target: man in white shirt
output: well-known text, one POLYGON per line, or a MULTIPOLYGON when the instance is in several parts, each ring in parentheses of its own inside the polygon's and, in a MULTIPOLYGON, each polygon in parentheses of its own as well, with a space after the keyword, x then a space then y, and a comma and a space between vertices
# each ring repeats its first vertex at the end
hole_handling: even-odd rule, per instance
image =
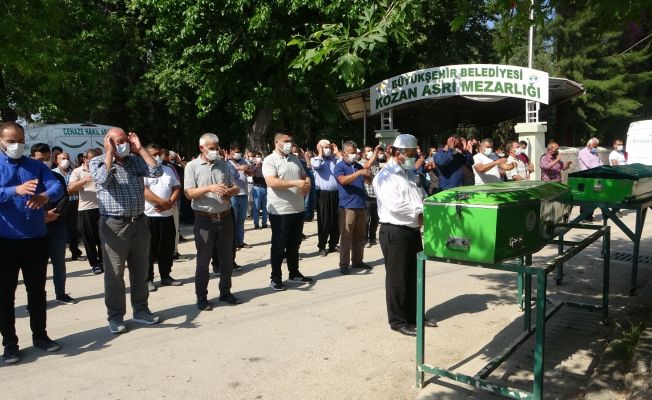
POLYGON ((498 158, 495 161, 491 158, 493 154, 493 140, 489 138, 486 138, 482 140, 478 153, 473 156, 474 163, 473 167, 475 178, 475 184, 478 185, 489 183, 501 182, 500 168, 506 171, 512 169, 513 165, 507 164, 507 158, 498 158))
MULTIPOLYGON (((408 134, 401 134, 395 139, 391 152, 391 156, 386 165, 373 180, 373 186, 376 196, 380 226, 379 238, 386 269, 386 298, 388 318, 391 329, 408 336, 416 336, 416 257, 418 252, 422 250, 420 227, 423 221, 423 191, 416 185, 414 168, 417 154, 417 138, 408 134)), ((428 320, 426 326, 437 326, 434 321, 428 320)))
POLYGON ((513 168, 506 171, 506 176, 508 181, 529 180, 530 178, 530 174, 535 170, 531 162, 525 163, 520 157, 523 150, 518 142, 514 141, 506 143, 506 148, 508 152, 507 164, 511 165, 513 168))
MULTIPOLYGON (((147 217, 148 225, 151 237, 149 256, 148 283, 148 290, 152 292, 158 289, 153 283, 154 273, 154 263, 157 262, 162 286, 181 286, 182 282, 172 278, 170 274, 172 268, 175 249, 176 226, 174 222, 173 212, 181 192, 180 183, 175 173, 170 166, 162 165, 163 174, 156 178, 144 177, 144 186, 145 205, 144 212, 147 217)), ((156 144, 149 144, 145 150, 158 162, 162 163, 161 148, 156 144)))
POLYGON ((613 149, 609 155, 609 164, 613 166, 622 165, 627 165, 627 160, 625 154, 623 145, 623 141, 619 139, 613 140, 613 149))

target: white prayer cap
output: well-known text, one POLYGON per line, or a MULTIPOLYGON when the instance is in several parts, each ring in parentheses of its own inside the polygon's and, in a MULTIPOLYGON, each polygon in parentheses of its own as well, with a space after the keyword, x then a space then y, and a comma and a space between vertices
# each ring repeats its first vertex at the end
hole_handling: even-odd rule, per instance
POLYGON ((412 135, 408 134, 401 134, 397 136, 392 146, 396 148, 406 149, 410 149, 418 147, 418 142, 416 137, 412 135))
POLYGON ((318 142, 318 146, 324 147, 332 145, 330 141, 326 139, 323 139, 318 142))

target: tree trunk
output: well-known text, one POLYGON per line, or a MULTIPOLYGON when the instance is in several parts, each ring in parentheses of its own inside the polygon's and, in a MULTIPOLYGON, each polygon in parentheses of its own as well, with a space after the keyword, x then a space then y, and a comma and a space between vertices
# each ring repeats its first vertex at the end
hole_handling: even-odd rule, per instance
POLYGON ((273 115, 273 111, 271 106, 267 105, 260 109, 258 111, 251 127, 247 135, 247 147, 249 150, 258 151, 269 148, 269 143, 264 142, 267 133, 270 127, 273 115))

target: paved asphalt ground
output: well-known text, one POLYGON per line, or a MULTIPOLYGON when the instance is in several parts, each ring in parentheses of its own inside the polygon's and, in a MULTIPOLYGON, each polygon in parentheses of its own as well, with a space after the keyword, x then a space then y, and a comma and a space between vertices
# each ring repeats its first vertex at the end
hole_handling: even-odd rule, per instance
MULTIPOLYGON (((318 280, 313 286, 288 285, 290 290, 276 293, 269 288, 269 229, 255 231, 248 220, 245 240, 255 247, 238 252, 237 262, 246 268, 234 275, 233 292, 245 303, 234 307, 218 302, 217 278, 210 279, 209 295, 217 305, 213 311, 200 313, 194 305, 194 259, 174 264, 173 276, 186 284, 181 287, 162 287, 150 296, 150 308, 161 315, 163 323, 153 326, 138 325, 125 316, 129 332, 120 336, 109 334, 103 300, 103 278, 92 274, 86 262, 68 262, 67 291, 80 302, 70 306, 55 304, 52 280, 48 280, 48 333, 64 347, 58 353, 46 354, 31 347, 24 285, 18 287, 16 302, 17 324, 23 360, 19 365, 0 365, 1 399, 341 399, 461 399, 490 398, 468 386, 445 380, 433 380, 422 390, 415 388, 415 339, 390 331, 386 320, 383 260, 379 245, 365 250, 365 261, 376 267, 371 271, 340 276, 337 253, 324 258, 317 256, 316 223, 307 223, 304 230, 308 237, 302 246, 301 272, 318 280)), ((474 374, 520 332, 522 315, 516 307, 516 282, 514 274, 448 264, 427 263, 427 315, 439 320, 439 328, 429 328, 426 337, 426 363, 474 374)), ((572 398, 581 391, 596 355, 602 350, 606 329, 598 325, 596 314, 568 309, 562 311, 548 324, 546 379, 547 398, 572 398)), ((600 249, 595 245, 570 262, 565 283, 559 287, 549 282, 550 297, 600 300, 600 249)), ((531 341, 490 377, 527 390, 531 374, 531 341)), ((626 293, 629 271, 628 264, 612 262, 611 299, 615 310, 633 300, 626 293)), ((617 228, 612 232, 612 251, 631 252, 631 245, 617 228)), ((652 255, 652 237, 649 223, 642 243, 642 254, 652 255)), ((652 265, 640 264, 639 281, 642 285, 652 277, 652 265)), ((194 256, 193 242, 180 244, 180 253, 194 256)), ((550 246, 535 256, 535 262, 556 253, 550 246)), ((627 215, 624 219, 631 227, 634 215, 627 215)))

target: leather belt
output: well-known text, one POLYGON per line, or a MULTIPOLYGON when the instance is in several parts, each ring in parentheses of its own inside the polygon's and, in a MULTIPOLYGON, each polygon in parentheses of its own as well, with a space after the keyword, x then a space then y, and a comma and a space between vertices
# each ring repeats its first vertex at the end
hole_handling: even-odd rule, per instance
POLYGON ((145 214, 140 214, 140 215, 132 217, 124 216, 102 215, 102 217, 114 219, 124 222, 127 222, 132 223, 140 218, 145 214))
POLYGON ((209 218, 213 220, 220 220, 226 217, 231 215, 230 209, 225 211, 216 213, 204 212, 205 211, 194 210, 195 215, 203 216, 209 218))

